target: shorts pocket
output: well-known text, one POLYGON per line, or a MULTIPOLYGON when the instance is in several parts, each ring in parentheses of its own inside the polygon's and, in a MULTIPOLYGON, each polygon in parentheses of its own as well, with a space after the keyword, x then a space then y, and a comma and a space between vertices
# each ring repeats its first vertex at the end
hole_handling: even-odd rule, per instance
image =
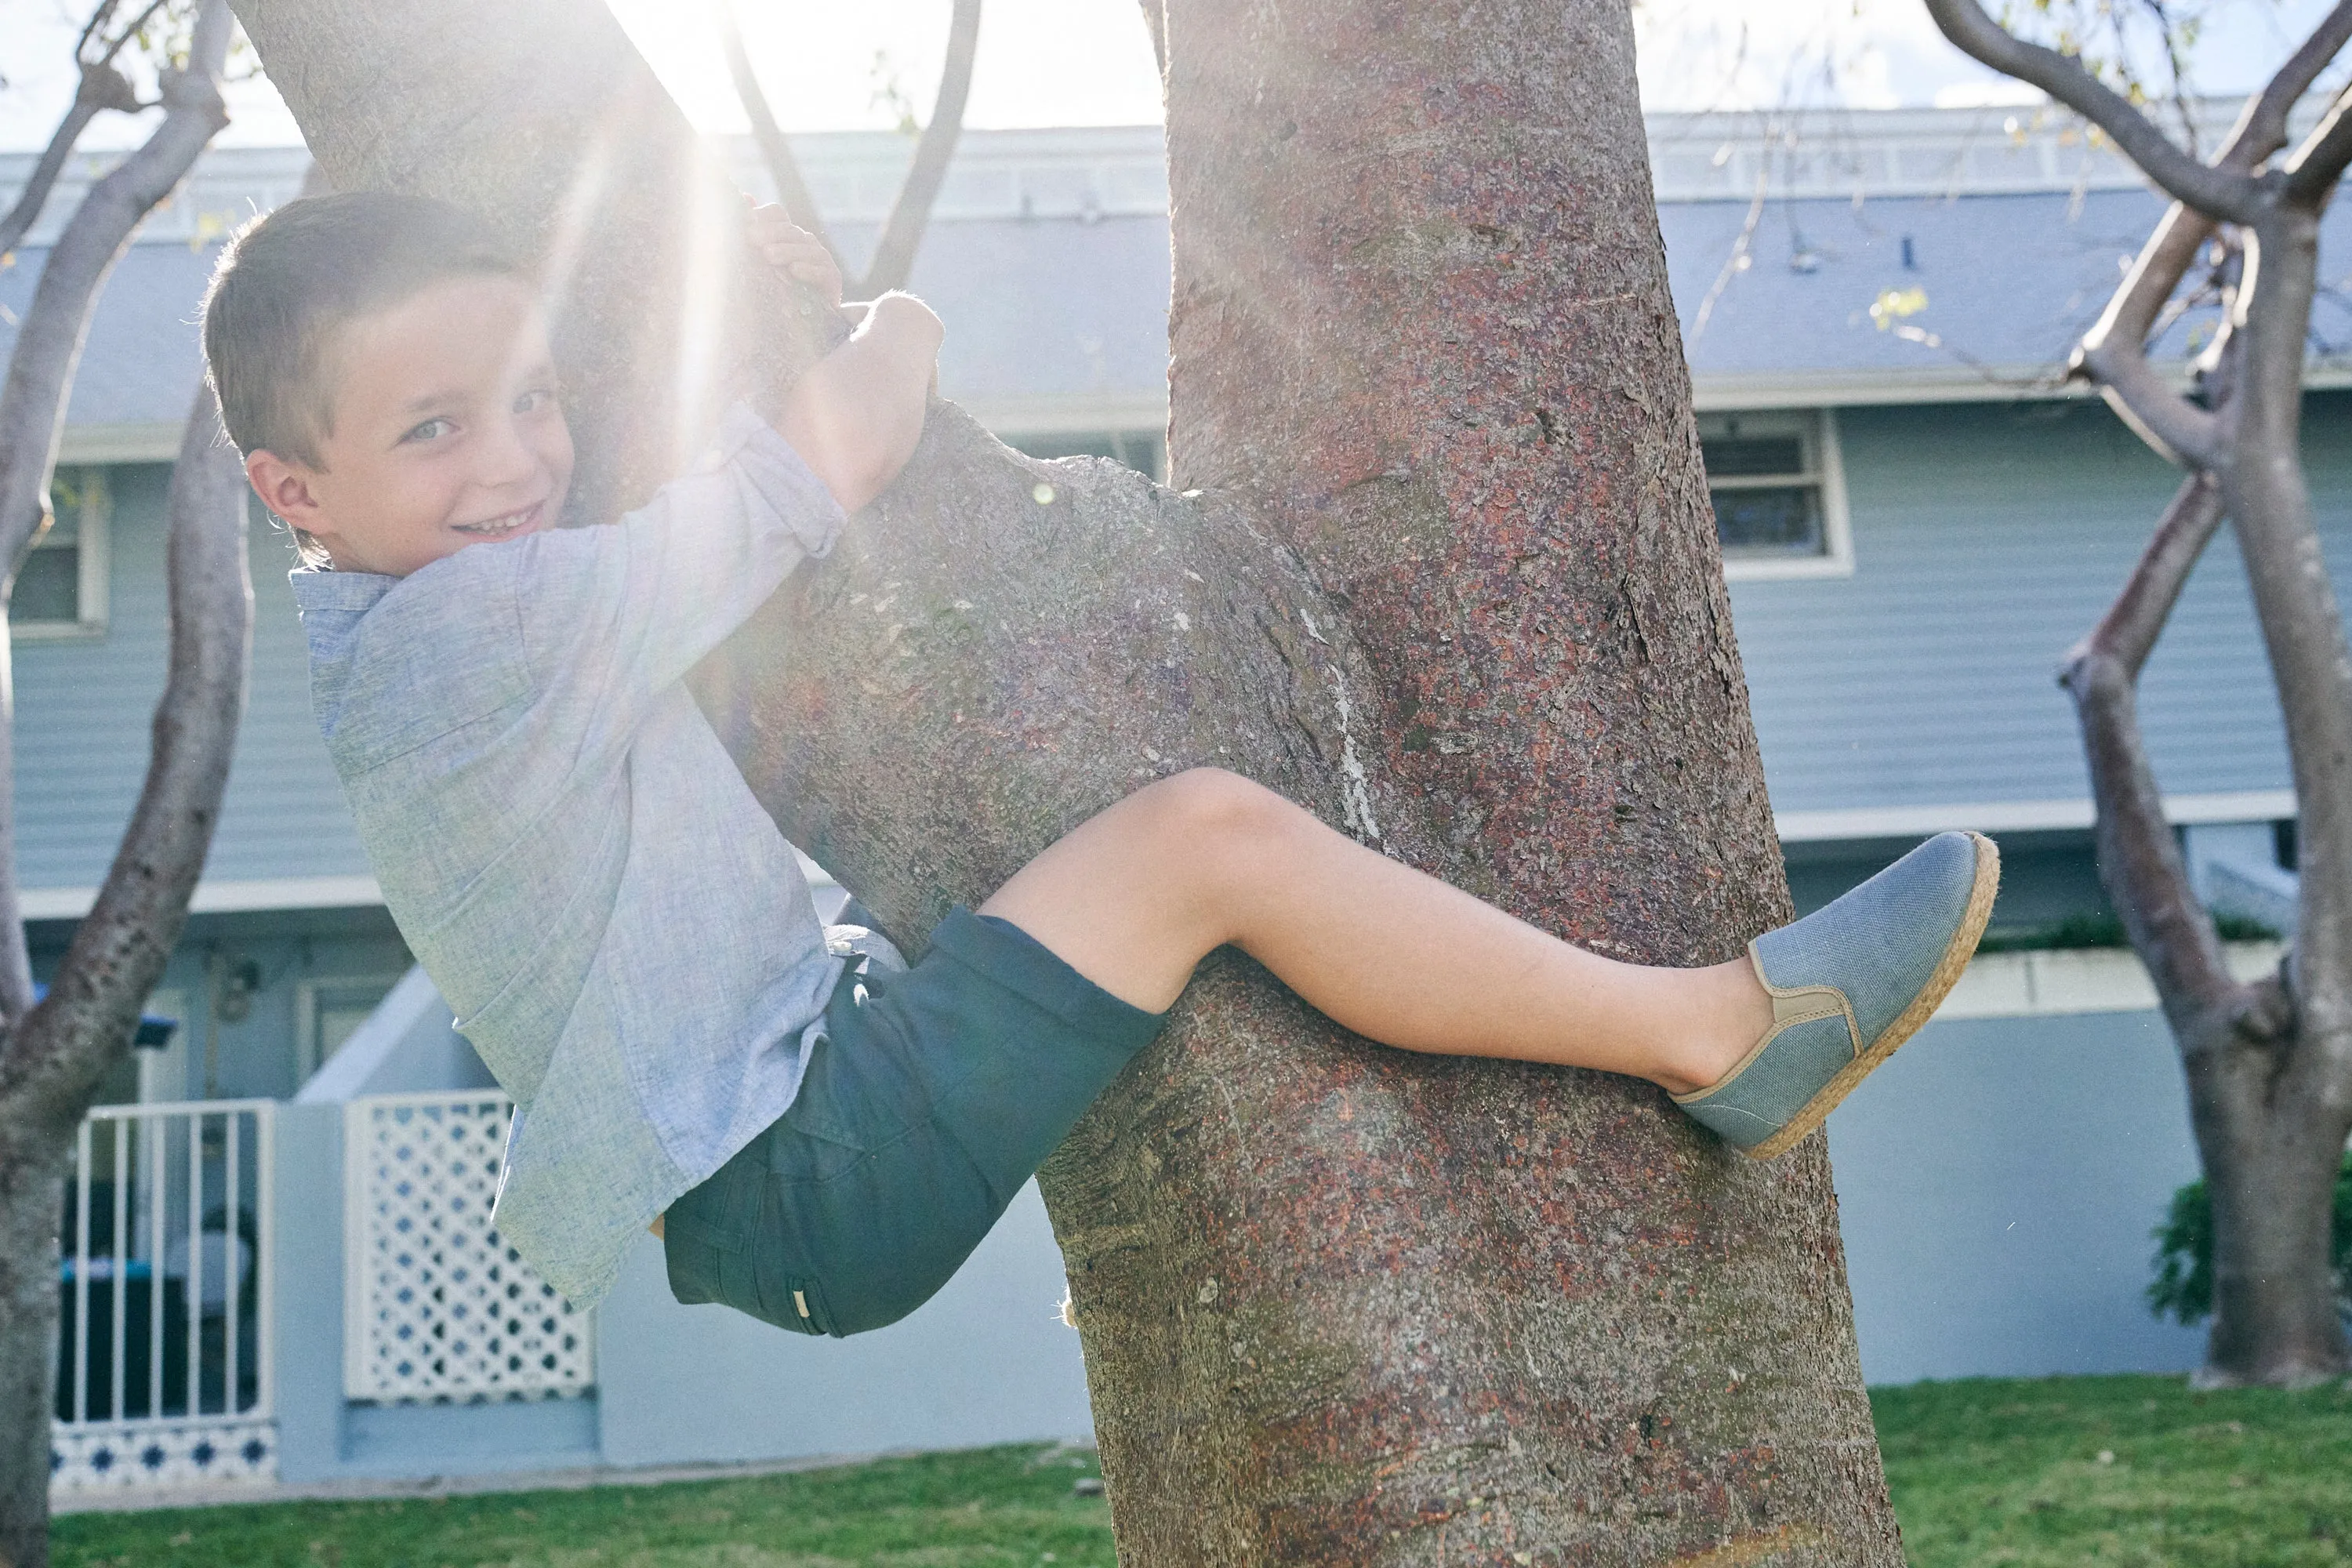
POLYGON ((819 1107, 796 1102, 783 1113, 782 1123, 768 1140, 768 1168, 772 1178, 789 1184, 819 1183, 835 1180, 869 1156, 867 1142, 836 1118, 824 1115, 819 1107))

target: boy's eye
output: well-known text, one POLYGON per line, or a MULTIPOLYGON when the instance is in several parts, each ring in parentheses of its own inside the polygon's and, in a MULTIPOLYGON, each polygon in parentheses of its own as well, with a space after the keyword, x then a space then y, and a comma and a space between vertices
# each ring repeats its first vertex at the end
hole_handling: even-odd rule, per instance
POLYGON ((454 426, 450 420, 437 416, 421 423, 405 433, 402 438, 403 443, 433 440, 453 429, 454 426))
POLYGON ((535 388, 520 395, 514 403, 513 409, 517 415, 525 415, 543 412, 554 403, 554 392, 548 388, 535 388))

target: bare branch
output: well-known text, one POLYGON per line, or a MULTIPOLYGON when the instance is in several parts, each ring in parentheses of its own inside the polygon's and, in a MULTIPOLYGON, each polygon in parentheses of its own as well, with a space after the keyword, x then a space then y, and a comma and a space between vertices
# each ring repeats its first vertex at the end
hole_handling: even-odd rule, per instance
POLYGON ((841 253, 827 232, 802 175, 789 144, 772 113, 745 47, 732 0, 715 7, 730 76, 782 203, 794 223, 816 237, 839 261, 841 253))
POLYGON ((2327 115, 2286 162, 2281 196, 2286 203, 2316 207, 2326 201, 2352 161, 2352 88, 2348 88, 2332 104, 2327 115))
POLYGON ((896 199, 862 282, 854 291, 858 298, 870 298, 904 286, 957 142, 970 87, 982 9, 981 0, 954 0, 945 66, 931 117, 922 132, 912 163, 896 199))
MULTIPOLYGON (((235 23, 224 0, 207 0, 198 18, 187 68, 164 74, 165 116, 142 146, 90 188, 46 259, 0 388, 0 567, 10 578, 44 522, 66 401, 95 300, 129 237, 152 209, 179 185, 203 148, 227 119, 217 82, 235 23)), ((5 680, 0 679, 0 1024, 22 1020, 31 1005, 31 984, 15 872, 10 744, 13 703, 5 680)))
POLYGON ((2213 476, 2200 472, 2183 482, 2125 587, 2096 628, 2066 656, 2059 678, 2077 706, 2096 809, 2095 837, 2100 874, 2181 1038, 2189 1037, 2183 1022, 2226 999, 2239 986, 2226 968, 2214 922, 2195 898, 2147 757, 2137 712, 2137 679, 2192 568, 2223 518, 2221 487, 2213 476))
POLYGON ((2211 221, 2176 202, 2161 219, 2102 316, 2079 342, 2069 366, 2070 374, 2095 378, 2120 417, 2167 459, 2199 468, 2210 467, 2217 458, 2221 427, 2213 414, 2181 396, 2149 366, 2145 349, 2155 318, 2214 228, 2211 221))
POLYGON ((158 981, 177 940, 217 821, 243 705, 252 618, 242 464, 223 431, 211 388, 199 388, 171 480, 167 554, 171 635, 170 675, 152 720, 151 757, 142 794, 91 912, 81 920, 45 1000, 25 1019, 0 1064, 0 1097, 24 1104, 34 1118, 65 1125, 79 1116, 131 1037, 140 1005, 158 981))
MULTIPOLYGON (((0 256, 11 253, 37 220, 71 151, 84 129, 101 110, 111 110, 134 114, 142 108, 131 85, 111 65, 112 49, 103 58, 80 62, 80 77, 76 95, 33 169, 13 209, 0 222, 0 256)), ((94 12, 83 37, 85 40, 110 11, 116 0, 108 0, 94 12)))
POLYGON ((74 49, 74 56, 79 62, 93 37, 100 34, 120 0, 100 0, 78 37, 74 49))
MULTIPOLYGON (((2211 219, 2176 201, 2160 220, 2098 322, 2083 337, 2069 364, 2069 374, 2095 378, 2119 416, 2166 459, 2199 467, 2210 467, 2218 458, 2219 424, 2210 412, 2180 396, 2148 367, 2145 353, 2156 319, 2216 226, 2211 219)), ((2307 86, 2352 37, 2352 0, 2343 0, 2258 95, 2248 101, 2216 164, 2249 174, 2285 143, 2287 114, 2307 86)))
POLYGON ((1976 0, 1926 0, 1929 13, 1948 39, 1966 53, 1995 69, 2039 88, 2100 127, 2144 173, 2169 195, 2211 218, 2251 223, 2261 205, 2260 190, 2249 174, 2200 163, 2175 143, 2127 100, 2103 84, 2076 60, 2057 51, 2020 39, 1994 22, 1976 0))
MULTIPOLYGON (((109 65, 120 53, 167 4, 169 0, 150 0, 150 4, 110 42, 93 64, 109 65)), ((92 22, 111 11, 115 0, 108 0, 92 22)), ((83 41, 85 47, 89 34, 86 32, 83 41)))
POLYGON ((35 225, 76 141, 99 110, 97 106, 78 96, 65 113, 29 176, 14 208, 0 222, 0 256, 13 252, 26 233, 35 225))
POLYGON ((2251 101, 2231 142, 2233 152, 2242 141, 2250 153, 2242 166, 2250 170, 2287 143, 2289 116, 2294 107, 2332 59, 2352 40, 2352 0, 2341 0, 2282 66, 2259 95, 2251 101))

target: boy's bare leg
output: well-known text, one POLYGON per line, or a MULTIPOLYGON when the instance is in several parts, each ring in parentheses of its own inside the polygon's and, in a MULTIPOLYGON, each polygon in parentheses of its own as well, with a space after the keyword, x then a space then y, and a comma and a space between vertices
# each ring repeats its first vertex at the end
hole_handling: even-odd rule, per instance
POLYGON ((1010 921, 1114 996, 1153 1012, 1171 1006, 1202 956, 1228 942, 1246 951, 1320 1010, 1360 1035, 1402 1048, 1581 1066, 1641 1077, 1680 1093, 1717 1082, 1772 1026, 1771 1004, 1745 959, 1702 969, 1657 969, 1619 963, 1564 943, 1440 881, 1367 848, 1268 790, 1218 770, 1199 770, 1150 785, 1082 825, 1023 868, 980 911, 1010 921))

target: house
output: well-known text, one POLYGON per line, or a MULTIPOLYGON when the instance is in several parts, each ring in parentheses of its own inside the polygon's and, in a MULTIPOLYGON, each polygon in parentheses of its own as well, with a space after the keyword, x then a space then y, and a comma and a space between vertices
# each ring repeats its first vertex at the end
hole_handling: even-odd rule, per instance
MULTIPOLYGON (((2053 375, 2160 208, 2127 167, 2061 125, 2000 110, 1847 115, 1805 139, 1738 116, 1654 118, 1653 165, 1767 773, 1800 906, 1822 903, 1931 830, 1973 826, 2001 837, 2008 872, 1996 920, 2016 948, 1982 956, 1927 1034, 1857 1094, 1831 1132, 1865 1371, 1872 1379, 2191 1366, 2202 1338, 2146 1314, 2147 1232, 2195 1164, 2178 1068, 2146 978, 2127 952, 2050 946, 2068 921, 2102 915, 2080 746, 2050 669, 2120 583, 2174 480, 2102 405, 2053 375)), ((248 1475, 292 1482, 738 1459, 1083 1434, 1088 1424, 1076 1340, 1055 1318, 1060 1266, 1033 1187, 950 1290, 900 1326, 846 1343, 812 1342, 667 1298, 650 1242, 604 1307, 576 1315, 498 1245, 486 1222, 507 1111, 385 915, 311 721, 283 538, 251 520, 257 607, 249 707, 211 861, 152 1012, 181 1021, 162 1048, 140 1050, 91 1118, 69 1206, 57 1495, 248 1475)), ((53 964, 98 883, 138 788, 147 718, 164 675, 162 500, 197 370, 194 307, 219 233, 299 188, 299 150, 215 151, 124 257, 94 324, 67 421, 59 520, 16 589, 19 855, 37 968, 53 964)), ((1150 128, 966 133, 913 280, 950 323, 941 384, 1005 438, 1043 456, 1087 451, 1164 468, 1168 196, 1159 132, 1150 128)), ((2240 567, 2225 535, 2193 578, 2144 682, 2150 747, 2209 899, 2279 930, 2291 921, 2293 807, 2280 724, 2240 567)), ((852 247, 871 240, 908 151, 890 134, 799 138, 815 196, 852 247)), ((2306 449, 2331 552, 2352 546, 2352 360, 2314 361, 2306 449)), ((56 216, 0 278, 0 308, 26 308, 56 216)), ((2277 962, 2275 942, 2232 946, 2247 971, 2277 962)), ((0 158, 0 199, 30 163, 0 158)), ((745 186, 767 182, 739 147, 745 186)))

